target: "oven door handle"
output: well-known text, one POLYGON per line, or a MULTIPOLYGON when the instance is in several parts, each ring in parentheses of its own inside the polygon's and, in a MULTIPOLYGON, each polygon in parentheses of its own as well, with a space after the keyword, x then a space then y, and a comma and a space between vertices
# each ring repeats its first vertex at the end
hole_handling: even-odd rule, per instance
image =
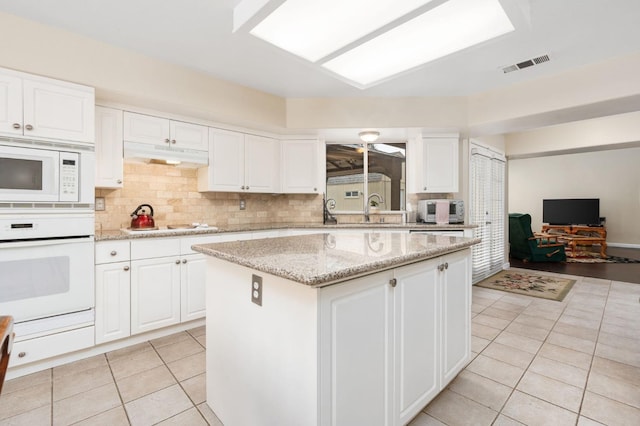
POLYGON ((12 248, 33 247, 37 247, 67 244, 79 243, 94 242, 94 237, 90 235, 88 236, 80 236, 68 238, 54 238, 32 239, 20 240, 0 241, 0 250, 12 248))

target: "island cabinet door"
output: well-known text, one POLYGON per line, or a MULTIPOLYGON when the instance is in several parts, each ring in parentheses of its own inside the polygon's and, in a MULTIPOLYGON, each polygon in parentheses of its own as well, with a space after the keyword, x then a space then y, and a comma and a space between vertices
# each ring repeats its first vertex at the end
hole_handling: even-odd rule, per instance
POLYGON ((471 335, 470 325, 471 305, 471 293, 470 260, 469 249, 445 256, 441 261, 445 266, 442 278, 442 362, 442 386, 446 386, 465 366, 469 360, 471 335))
POLYGON ((395 358, 394 414, 395 424, 402 425, 407 424, 425 405, 440 392, 439 348, 440 304, 440 275, 437 259, 401 268, 395 270, 396 286, 394 290, 394 322, 395 358))
POLYGON ((393 289, 389 282, 393 276, 391 272, 384 272, 324 288, 320 291, 320 374, 321 402, 320 425, 393 425, 391 401, 393 381, 392 351, 393 289))

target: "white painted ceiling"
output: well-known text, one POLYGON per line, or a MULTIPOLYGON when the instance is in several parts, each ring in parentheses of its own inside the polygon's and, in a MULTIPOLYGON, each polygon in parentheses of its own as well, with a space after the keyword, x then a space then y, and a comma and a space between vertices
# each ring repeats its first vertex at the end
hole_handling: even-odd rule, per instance
POLYGON ((232 11, 238 0, 0 0, 0 11, 61 28, 153 57, 207 73, 216 77, 285 97, 408 96, 461 96, 485 91, 557 73, 611 58, 640 51, 640 0, 501 0, 507 7, 524 11, 515 32, 436 61, 366 90, 360 90, 325 73, 318 67, 283 51, 244 32, 232 33, 232 11), (548 53, 551 61, 505 75, 500 68, 548 53))

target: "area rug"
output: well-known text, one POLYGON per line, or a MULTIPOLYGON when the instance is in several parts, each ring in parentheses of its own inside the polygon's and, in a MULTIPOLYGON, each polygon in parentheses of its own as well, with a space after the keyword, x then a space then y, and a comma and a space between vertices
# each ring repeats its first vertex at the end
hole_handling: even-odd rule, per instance
POLYGON ((499 290, 518 294, 558 301, 562 301, 571 289, 576 280, 568 279, 528 272, 508 270, 504 270, 478 283, 477 286, 499 290))
POLYGON ((585 253, 580 253, 575 257, 569 257, 568 255, 566 261, 570 263, 640 263, 640 260, 632 259, 624 257, 612 256, 608 256, 606 259, 600 258, 599 253, 583 252, 585 253))

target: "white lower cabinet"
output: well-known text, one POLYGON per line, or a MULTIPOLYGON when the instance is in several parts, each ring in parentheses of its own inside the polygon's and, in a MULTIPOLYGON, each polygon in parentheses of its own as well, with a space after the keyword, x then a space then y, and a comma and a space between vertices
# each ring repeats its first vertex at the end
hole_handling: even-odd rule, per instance
POLYGON ((104 241, 96 243, 96 345, 172 325, 205 317, 206 257, 189 249, 194 243, 213 242, 217 237, 188 238, 154 238, 120 241, 104 241))
POLYGON ((105 241, 95 243, 95 259, 96 263, 95 272, 96 287, 95 300, 95 343, 99 344, 127 337, 131 335, 130 322, 130 282, 130 248, 129 241, 105 241))
POLYGON ((182 255, 181 274, 181 295, 180 299, 181 303, 181 321, 183 322, 204 317, 206 313, 205 305, 206 305, 205 293, 206 277, 206 256, 202 254, 182 255))
POLYGON ((136 334, 180 323, 180 265, 179 253, 175 256, 137 260, 132 260, 131 265, 131 333, 136 334))
POLYGON ((131 331, 130 326, 130 261, 96 265, 96 318, 95 323, 96 345, 130 336, 131 331))
POLYGON ((393 424, 406 424, 432 399, 440 392, 440 381, 438 363, 440 311, 439 296, 440 290, 439 282, 440 276, 437 266, 441 261, 438 259, 424 264, 409 266, 399 270, 395 273, 396 286, 394 290, 394 334, 396 343, 394 356, 396 361, 394 374, 395 380, 393 403, 393 424))
POLYGON ((387 271, 322 289, 320 293, 320 410, 321 425, 392 425, 393 347, 393 289, 389 283, 393 276, 393 272, 387 271))
POLYGON ((464 368, 470 353, 470 301, 469 250, 465 250, 423 262, 361 278, 344 285, 330 286, 321 290, 320 305, 320 425, 403 425, 409 422, 464 368))

